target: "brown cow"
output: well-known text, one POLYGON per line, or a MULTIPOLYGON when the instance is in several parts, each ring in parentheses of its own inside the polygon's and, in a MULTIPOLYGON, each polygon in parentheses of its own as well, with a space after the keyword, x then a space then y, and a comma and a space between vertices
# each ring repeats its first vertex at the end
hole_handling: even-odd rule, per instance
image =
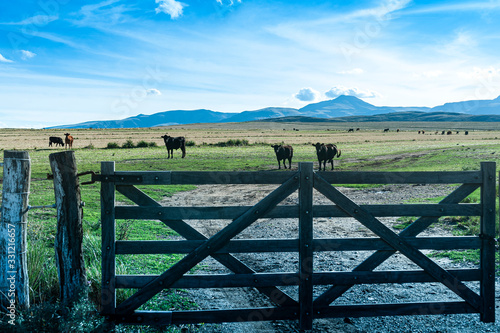
POLYGON ((333 159, 335 157, 339 157, 341 156, 341 152, 339 148, 335 145, 333 144, 327 144, 327 145, 321 143, 317 143, 312 145, 316 148, 317 157, 319 162, 319 171, 321 171, 321 164, 323 161, 323 171, 325 171, 326 163, 326 162, 330 162, 331 164, 332 170, 334 170, 334 166, 333 159))
POLYGON ((283 164, 285 169, 287 168, 286 166, 286 162, 287 158, 289 162, 289 167, 291 170, 291 161, 293 157, 293 150, 292 146, 288 145, 273 145, 270 147, 273 147, 276 155, 277 160, 279 165, 279 169, 281 169, 280 161, 283 160, 283 164))
POLYGON ((72 149, 73 139, 74 141, 73 137, 68 133, 63 134, 65 135, 65 148, 67 149, 69 146, 69 149, 72 149))

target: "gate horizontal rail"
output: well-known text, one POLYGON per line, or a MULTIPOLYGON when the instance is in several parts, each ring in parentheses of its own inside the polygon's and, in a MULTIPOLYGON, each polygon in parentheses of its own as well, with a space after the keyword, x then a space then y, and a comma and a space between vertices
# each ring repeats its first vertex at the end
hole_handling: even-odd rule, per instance
POLYGON ((312 329, 313 319, 336 317, 361 317, 395 315, 478 313, 483 322, 495 321, 494 286, 496 167, 494 162, 482 162, 480 171, 418 172, 313 172, 311 163, 299 163, 299 171, 237 172, 187 172, 181 171, 115 172, 113 162, 102 162, 101 174, 92 174, 92 181, 101 181, 102 248, 103 256, 102 313, 115 322, 163 325, 187 323, 270 320, 298 320, 302 329, 312 329), (163 207, 134 186, 141 185, 169 185, 174 184, 274 184, 280 186, 255 206, 184 207, 163 207), (158 292, 167 288, 231 288, 235 287, 253 287, 269 297, 275 307, 185 311, 139 311, 139 307, 158 292), (442 283, 463 300, 449 301, 385 304, 334 304, 335 300, 351 287, 359 284, 412 283, 429 283, 442 283), (341 184, 462 184, 437 204, 409 204, 357 205, 334 187, 341 184), (160 220, 187 240, 133 241, 120 241, 115 239, 115 223, 117 219, 160 220), (120 275, 115 272, 116 255, 144 254, 174 254, 186 254, 184 258, 161 275, 120 275), (296 218, 299 224, 298 239, 232 239, 259 218, 296 218), (299 253, 298 272, 257 273, 232 254, 261 252, 299 253), (415 237, 442 216, 479 216, 481 220, 481 231, 479 236, 429 237, 415 237), (350 238, 313 238, 314 218, 346 218, 355 218, 378 237, 350 238), (329 251, 376 251, 350 272, 322 272, 313 270, 314 253, 329 251), (452 250, 479 249, 481 258, 478 268, 464 269, 443 269, 421 252, 421 250, 452 250), (184 221, 189 220, 222 219, 234 221, 209 239, 184 221), (391 271, 374 270, 397 251, 419 266, 419 270, 391 271), (186 274, 189 270, 210 255, 229 269, 232 274, 186 274), (398 234, 381 223, 377 217, 414 216, 420 217, 398 234), (117 306, 115 293, 117 288, 131 288, 139 291, 117 306), (313 205, 314 188, 332 201, 334 205, 313 205), (124 195, 138 206, 115 206, 115 191, 124 195), (481 203, 460 203, 476 189, 481 189, 481 203), (281 201, 294 191, 298 191, 298 205, 278 205, 281 201), (298 299, 291 297, 278 287, 298 286, 298 299), (312 288, 317 285, 331 286, 314 300, 312 288), (479 293, 474 292, 464 282, 479 281, 479 293))

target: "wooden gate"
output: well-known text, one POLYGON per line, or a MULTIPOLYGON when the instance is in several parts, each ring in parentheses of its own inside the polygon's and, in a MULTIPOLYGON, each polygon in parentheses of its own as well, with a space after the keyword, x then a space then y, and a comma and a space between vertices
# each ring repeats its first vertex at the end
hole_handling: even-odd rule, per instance
POLYGON ((298 320, 302 329, 311 329, 316 318, 428 314, 479 313, 482 322, 495 322, 495 274, 495 228, 496 166, 494 162, 482 162, 480 171, 446 172, 313 172, 313 163, 299 163, 299 171, 238 172, 114 172, 114 162, 102 162, 100 175, 94 175, 93 180, 101 182, 102 246, 102 313, 113 321, 132 324, 157 325, 267 320, 298 320), (170 184, 278 184, 277 188, 253 207, 163 207, 133 185, 166 185, 170 184), (210 288, 253 287, 268 296, 274 307, 188 311, 138 311, 139 307, 165 288, 210 288), (395 283, 411 283, 440 282, 462 299, 458 301, 357 305, 335 305, 334 301, 352 286, 360 284, 395 283), (335 188, 335 184, 462 184, 437 204, 377 205, 358 205, 335 188), (115 236, 115 219, 137 219, 160 220, 186 239, 182 241, 116 241, 115 236), (115 255, 186 253, 184 257, 159 276, 133 275, 117 275, 115 271, 115 255), (231 240, 258 219, 265 218, 298 218, 299 239, 231 240), (379 237, 355 238, 313 239, 313 219, 317 217, 353 217, 379 237), (252 252, 299 252, 298 272, 258 273, 231 254, 252 252), (481 232, 479 236, 444 237, 415 237, 442 216, 481 216, 481 232), (313 253, 321 251, 357 251, 375 251, 352 271, 338 272, 313 272, 313 253), (480 268, 469 269, 445 270, 423 253, 422 249, 448 250, 455 249, 480 249, 480 268), (189 219, 231 219, 231 223, 209 239, 183 221, 189 219), (185 274, 209 255, 235 273, 199 277, 195 274, 185 274), (376 268, 396 252, 401 253, 422 269, 408 271, 375 271, 376 268), (376 218, 389 216, 421 216, 398 235, 376 218), (120 304, 116 304, 115 290, 119 288, 136 288, 137 292, 120 304), (313 205, 313 188, 332 201, 333 205, 313 205), (135 206, 115 206, 115 191, 124 195, 136 204, 135 206), (461 202, 478 188, 482 189, 480 203, 470 204, 461 202), (298 205, 278 205, 297 190, 299 199, 298 205), (278 287, 298 286, 298 299, 294 299, 278 287), (327 291, 314 299, 313 288, 316 284, 329 286, 327 291), (465 284, 468 281, 479 281, 479 294, 465 284))

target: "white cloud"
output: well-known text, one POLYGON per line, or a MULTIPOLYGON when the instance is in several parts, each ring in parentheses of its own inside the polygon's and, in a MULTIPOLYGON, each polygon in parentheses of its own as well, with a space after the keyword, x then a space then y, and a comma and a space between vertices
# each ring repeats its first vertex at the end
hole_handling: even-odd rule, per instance
POLYGON ((364 73, 364 70, 360 68, 355 68, 353 69, 339 72, 339 74, 355 75, 359 75, 364 73))
POLYGON ((380 97, 380 94, 374 91, 365 91, 361 90, 356 87, 349 88, 342 86, 335 86, 337 87, 332 87, 329 91, 325 92, 325 95, 330 98, 335 98, 342 95, 354 96, 360 98, 371 98, 380 97))
POLYGON ((162 12, 171 16, 172 19, 178 18, 178 17, 182 16, 183 12, 183 8, 188 5, 174 0, 156 0, 154 1, 160 5, 155 9, 156 13, 158 13, 162 12))
POLYGON ((158 89, 152 88, 151 89, 147 89, 146 94, 147 92, 147 96, 148 95, 158 96, 162 94, 158 89))
POLYGON ((3 62, 10 63, 14 61, 7 59, 1 54, 0 55, 0 62, 3 62))
POLYGON ((294 95, 295 98, 301 101, 303 101, 310 102, 315 100, 318 98, 319 94, 318 92, 311 88, 302 88, 298 93, 294 95))
POLYGON ((21 50, 22 56, 21 54, 21 59, 23 60, 27 60, 32 58, 36 56, 36 54, 30 51, 26 50, 21 50))

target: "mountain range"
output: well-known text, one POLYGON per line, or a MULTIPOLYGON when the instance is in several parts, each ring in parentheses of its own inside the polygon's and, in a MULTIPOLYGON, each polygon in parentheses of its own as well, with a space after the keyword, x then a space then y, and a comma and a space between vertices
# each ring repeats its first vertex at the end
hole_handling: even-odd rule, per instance
POLYGON ((299 121, 303 122, 328 121, 458 121, 500 121, 500 96, 492 100, 477 100, 449 103, 431 108, 427 107, 401 107, 375 106, 353 96, 342 95, 334 99, 310 104, 299 109, 278 107, 270 107, 252 111, 246 111, 235 113, 221 112, 203 109, 193 110, 174 110, 161 112, 150 115, 139 114, 139 115, 119 120, 91 121, 70 125, 53 126, 49 128, 128 128, 151 127, 200 123, 244 122, 249 121, 299 121))

